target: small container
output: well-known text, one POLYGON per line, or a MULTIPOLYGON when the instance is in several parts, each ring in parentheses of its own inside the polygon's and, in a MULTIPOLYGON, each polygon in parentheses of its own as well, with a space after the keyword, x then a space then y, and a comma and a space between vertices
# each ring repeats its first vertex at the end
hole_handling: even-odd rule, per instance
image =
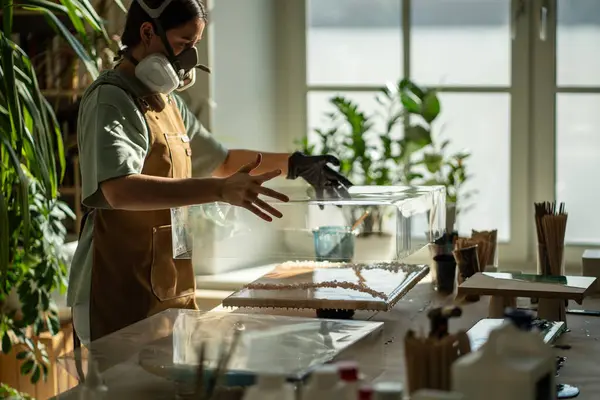
POLYGON ((443 254, 441 255, 437 255, 433 257, 435 275, 437 278, 437 285, 435 288, 439 293, 448 294, 454 292, 456 271, 456 260, 452 254, 443 254))
POLYGON ((317 261, 347 262, 351 262, 354 256, 355 244, 355 236, 350 227, 340 226, 324 226, 318 228, 313 231, 315 253, 317 261))
POLYGON ((338 368, 334 365, 323 365, 314 371, 311 375, 306 386, 302 389, 301 400, 320 400, 343 399, 344 392, 342 383, 340 382, 338 368))
POLYGON ((358 363, 351 361, 344 361, 337 364, 340 377, 341 381, 343 382, 345 395, 343 399, 350 400, 358 400, 358 393, 360 388, 359 371, 358 363))
POLYGON ((368 385, 364 385, 359 388, 358 395, 358 400, 373 400, 374 394, 374 389, 372 386, 368 385))
POLYGON ((399 383, 387 382, 381 382, 374 385, 374 400, 403 400, 403 385, 399 383))
POLYGON ((556 385, 555 381, 556 367, 556 361, 554 350, 545 343, 541 335, 537 332, 530 331, 531 316, 513 312, 509 317, 510 323, 506 323, 491 332, 487 341, 478 351, 462 356, 452 366, 452 390, 463 394, 465 400, 509 400, 556 399, 556 385))
POLYGON ((295 400, 295 391, 294 386, 286 382, 285 377, 281 375, 271 374, 263 374, 258 377, 256 385, 250 387, 245 391, 244 400, 295 400))

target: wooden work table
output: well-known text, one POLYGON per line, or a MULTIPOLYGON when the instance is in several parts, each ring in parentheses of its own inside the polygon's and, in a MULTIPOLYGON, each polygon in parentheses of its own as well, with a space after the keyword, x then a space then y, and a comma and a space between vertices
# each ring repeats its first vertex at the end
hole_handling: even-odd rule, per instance
MULTIPOLYGON (((352 359, 360 362, 361 370, 369 381, 397 381, 404 382, 404 358, 403 339, 408 329, 421 329, 425 332, 428 327, 427 310, 436 306, 452 304, 452 297, 442 297, 433 291, 429 282, 423 282, 417 286, 389 312, 358 312, 354 319, 381 321, 385 323, 382 331, 356 344, 340 355, 339 359, 352 359)), ((579 400, 596 399, 600 396, 600 365, 597 360, 600 359, 600 317, 567 315, 570 331, 561 337, 559 343, 573 346, 568 350, 557 350, 557 354, 567 356, 567 361, 556 381, 572 384, 581 388, 579 400)), ((110 399, 172 399, 175 392, 174 384, 150 374, 134 364, 127 364, 122 367, 111 368, 111 372, 103 377, 110 389, 110 399)), ((469 329, 478 321, 487 316, 489 298, 484 297, 478 302, 463 306, 463 317, 451 321, 451 330, 469 329)), ((264 309, 234 310, 234 312, 263 313, 293 316, 314 316, 314 311, 295 311, 264 309)), ((600 300, 591 299, 584 302, 583 308, 600 310, 600 300)), ((60 399, 76 399, 77 388, 56 397, 60 399)))

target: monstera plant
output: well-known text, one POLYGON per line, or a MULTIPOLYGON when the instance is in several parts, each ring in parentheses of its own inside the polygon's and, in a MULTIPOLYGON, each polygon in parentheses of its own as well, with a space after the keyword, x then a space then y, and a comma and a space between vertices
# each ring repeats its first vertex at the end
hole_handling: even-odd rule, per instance
MULTIPOLYGON (((96 13, 89 0, 62 0, 55 2, 44 0, 0 0, 2 7, 2 29, 0 36, 0 201, 0 334, 2 352, 6 354, 19 349, 15 357, 21 361, 20 371, 35 383, 46 376, 48 369, 48 355, 42 344, 33 338, 45 330, 55 335, 60 328, 57 310, 51 295, 55 290, 64 290, 66 279, 66 267, 62 249, 66 234, 62 221, 73 214, 70 209, 59 201, 59 187, 65 171, 65 158, 61 130, 52 107, 42 94, 32 62, 24 50, 11 40, 15 12, 24 10, 31 14, 41 14, 83 64, 92 79, 98 75, 96 47, 92 35, 103 35, 108 40, 102 19, 96 13)), ((10 392, 9 388, 2 386, 2 392, 10 392)))

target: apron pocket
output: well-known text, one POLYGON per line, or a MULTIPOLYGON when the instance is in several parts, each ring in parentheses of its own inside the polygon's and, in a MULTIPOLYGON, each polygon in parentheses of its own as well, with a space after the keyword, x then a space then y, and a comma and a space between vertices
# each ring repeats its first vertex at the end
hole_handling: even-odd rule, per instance
POLYGON ((166 301, 195 294, 195 278, 191 260, 187 259, 173 260, 171 226, 167 225, 153 228, 153 232, 151 276, 151 287, 154 294, 160 301, 166 301))
POLYGON ((192 170, 191 157, 192 153, 188 136, 184 134, 170 133, 164 133, 167 145, 168 146, 171 159, 172 173, 172 178, 187 178, 191 177, 192 170))

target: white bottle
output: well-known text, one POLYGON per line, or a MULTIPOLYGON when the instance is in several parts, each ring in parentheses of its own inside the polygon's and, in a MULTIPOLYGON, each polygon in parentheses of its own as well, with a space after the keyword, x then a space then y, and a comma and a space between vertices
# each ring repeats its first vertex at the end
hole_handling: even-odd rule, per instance
POLYGON ((375 394, 374 396, 374 400, 403 400, 403 388, 402 384, 398 383, 386 382, 381 382, 374 385, 374 390, 375 394))
POLYGON ((344 400, 358 400, 358 395, 361 384, 359 378, 359 372, 358 363, 351 361, 345 361, 337 363, 338 370, 340 378, 343 383, 344 389, 344 400))
POLYGON ((544 343, 542 336, 535 332, 519 329, 513 323, 506 323, 501 327, 494 330, 490 334, 488 340, 478 351, 465 355, 457 360, 452 366, 452 390, 463 394, 465 400, 478 400, 482 399, 491 400, 534 400, 540 398, 556 400, 555 371, 555 356, 552 348, 544 343))
POLYGON ((247 389, 243 398, 245 400, 295 400, 295 391, 294 386, 286 382, 285 377, 281 375, 271 374, 261 374, 258 378, 256 384, 247 389))
POLYGON ((98 364, 91 356, 88 360, 88 372, 80 392, 79 400, 100 400, 109 398, 107 394, 108 390, 107 386, 103 382, 99 369, 98 364))
POLYGON ((332 365, 323 365, 314 371, 311 375, 307 384, 302 391, 301 400, 322 400, 343 399, 344 388, 339 378, 337 366, 332 365))
POLYGON ((448 392, 436 390, 423 389, 414 393, 411 397, 412 400, 465 400, 462 394, 455 392, 448 392))

